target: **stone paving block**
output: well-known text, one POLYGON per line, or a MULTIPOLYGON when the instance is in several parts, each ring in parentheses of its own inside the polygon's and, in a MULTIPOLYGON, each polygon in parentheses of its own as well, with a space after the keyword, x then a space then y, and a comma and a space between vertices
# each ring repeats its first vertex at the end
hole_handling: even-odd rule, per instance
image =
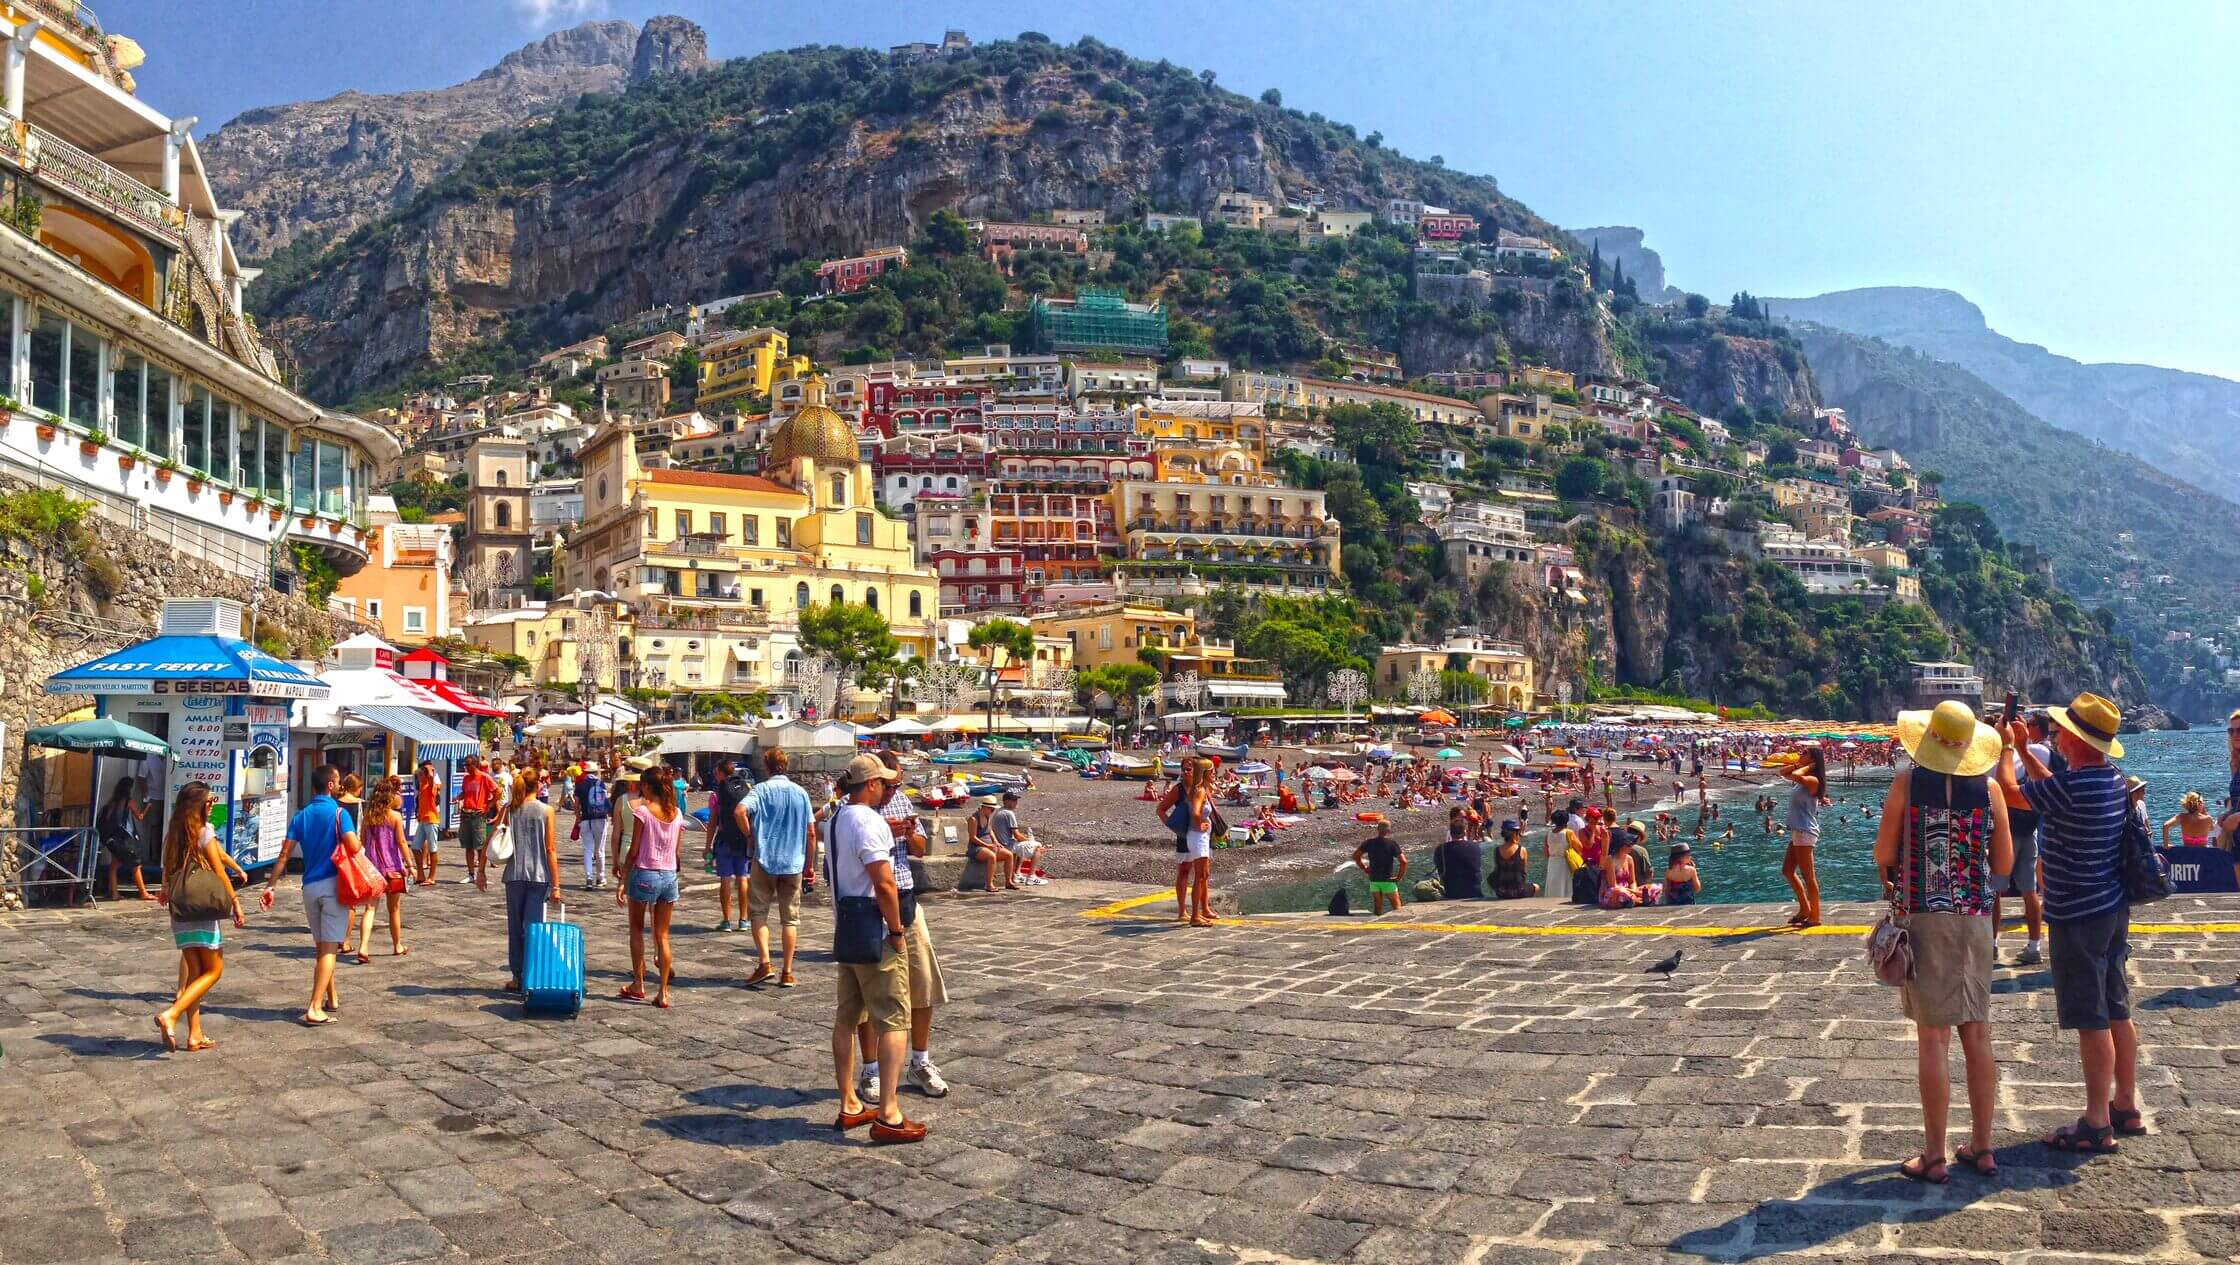
POLYGON ((399 1262, 425 1260, 443 1255, 447 1249, 446 1240, 435 1226, 424 1220, 352 1225, 318 1237, 326 1254, 343 1265, 395 1265, 399 1262))
POLYGON ((311 1250, 312 1242, 307 1232, 282 1216, 264 1216, 226 1221, 218 1227, 226 1240, 250 1259, 262 1261, 286 1257, 311 1250))
POLYGON ((1356 1265, 1461 1265, 1475 1259, 1476 1247, 1469 1238, 1458 1234, 1384 1228, 1373 1232, 1354 1247, 1345 1260, 1356 1265))

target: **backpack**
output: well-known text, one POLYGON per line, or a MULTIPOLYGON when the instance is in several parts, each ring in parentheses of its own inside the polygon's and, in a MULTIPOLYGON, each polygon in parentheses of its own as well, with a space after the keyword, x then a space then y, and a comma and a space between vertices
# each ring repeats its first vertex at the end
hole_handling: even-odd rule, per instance
POLYGON ((2168 861, 2153 844, 2142 816, 2129 810, 2127 805, 2119 847, 2119 872, 2127 903, 2131 905, 2149 904, 2168 897, 2173 889, 2168 861))
POLYGON ((586 816, 593 818, 604 818, 609 815, 611 808, 608 790, 603 778, 593 778, 587 785, 585 793, 585 802, 586 816))

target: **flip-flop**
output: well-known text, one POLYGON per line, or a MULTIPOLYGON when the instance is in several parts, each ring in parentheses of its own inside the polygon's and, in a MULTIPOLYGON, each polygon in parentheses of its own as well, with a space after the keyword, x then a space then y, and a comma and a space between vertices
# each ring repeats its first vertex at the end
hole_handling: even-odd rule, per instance
POLYGON ((328 1015, 315 1019, 306 1015, 299 1017, 298 1021, 302 1026, 311 1027, 324 1026, 334 1022, 333 1015, 328 1015))
POLYGON ((189 1052, 200 1052, 217 1048, 217 1041, 206 1038, 200 1041, 192 1042, 186 1047, 189 1052))
POLYGON ((618 997, 622 999, 642 1002, 648 1000, 647 996, 641 988, 633 986, 624 986, 619 990, 618 997))
POLYGON ((655 1007, 665 1009, 671 1008, 671 1001, 665 998, 657 998, 652 1003, 655 1007))
POLYGON ((370 964, 372 960, 370 956, 363 952, 353 953, 352 958, 355 964, 370 964))
POLYGON ((2143 1121, 2142 1113, 2136 1109, 2111 1109, 2111 1125, 2117 1135, 2125 1137, 2146 1136, 2149 1132, 2143 1121))
POLYGON ((1928 1161, 1925 1156, 1917 1156, 1899 1165, 1898 1173, 1909 1180, 1934 1185, 1944 1185, 1949 1179, 1949 1166, 1945 1160, 1928 1161))
POLYGON ((159 1016, 150 1017, 158 1031, 166 1052, 177 1052, 178 1048, 175 1027, 166 1027, 159 1016))
POLYGON ((1955 1149, 1954 1158, 1955 1162, 1966 1167, 1982 1178, 1995 1179, 1999 1176, 1999 1169, 1994 1155, 1990 1151, 1976 1152, 1969 1146, 1963 1145, 1955 1149))
POLYGON ((397 957, 407 956, 411 951, 410 946, 405 946, 393 950, 391 957, 397 957))

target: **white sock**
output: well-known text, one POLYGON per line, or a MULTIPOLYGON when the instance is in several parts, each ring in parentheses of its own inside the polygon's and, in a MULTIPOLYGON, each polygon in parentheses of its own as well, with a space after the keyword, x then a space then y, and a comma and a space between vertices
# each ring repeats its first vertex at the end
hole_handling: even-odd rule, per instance
POLYGON ((914 1051, 909 1054, 909 1065, 914 1068, 930 1065, 930 1053, 926 1051, 914 1051))

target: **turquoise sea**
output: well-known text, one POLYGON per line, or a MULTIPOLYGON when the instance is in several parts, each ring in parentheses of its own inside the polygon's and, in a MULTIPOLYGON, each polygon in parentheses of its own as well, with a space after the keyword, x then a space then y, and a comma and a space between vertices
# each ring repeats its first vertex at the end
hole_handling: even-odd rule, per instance
MULTIPOLYGON (((2188 731, 2125 736, 2124 770, 2149 781, 2147 806, 2159 838, 2159 823, 2176 812, 2185 790, 2199 790, 2214 811, 2225 795, 2228 778, 2222 725, 2207 725, 2188 731)), ((1888 770, 1859 770, 1856 780, 1846 781, 1839 766, 1830 785, 1833 806, 1822 811, 1823 838, 1817 852, 1817 870, 1824 900, 1877 900, 1881 894, 1871 859, 1876 820, 1861 813, 1863 808, 1879 809, 1890 779, 1888 770)), ((1725 822, 1708 824, 1704 842, 1695 849, 1708 903, 1793 901, 1779 868, 1787 836, 1767 837, 1750 809, 1754 791, 1742 787, 1722 803, 1722 810, 1734 808, 1735 842, 1715 847, 1725 822)), ((1241 901, 1247 913, 1320 910, 1340 881, 1348 883, 1355 909, 1367 909, 1366 883, 1357 874, 1281 885, 1244 893, 1241 901)), ((1430 844, 1409 848, 1411 878, 1431 875, 1430 844)), ((1685 838, 1693 843, 1694 803, 1681 810, 1685 838)), ((1652 858, 1661 866, 1665 849, 1651 845, 1652 858)), ((1537 854, 1540 832, 1536 829, 1527 838, 1537 854)), ((1632 814, 1646 820, 1653 811, 1645 805, 1632 814)))

